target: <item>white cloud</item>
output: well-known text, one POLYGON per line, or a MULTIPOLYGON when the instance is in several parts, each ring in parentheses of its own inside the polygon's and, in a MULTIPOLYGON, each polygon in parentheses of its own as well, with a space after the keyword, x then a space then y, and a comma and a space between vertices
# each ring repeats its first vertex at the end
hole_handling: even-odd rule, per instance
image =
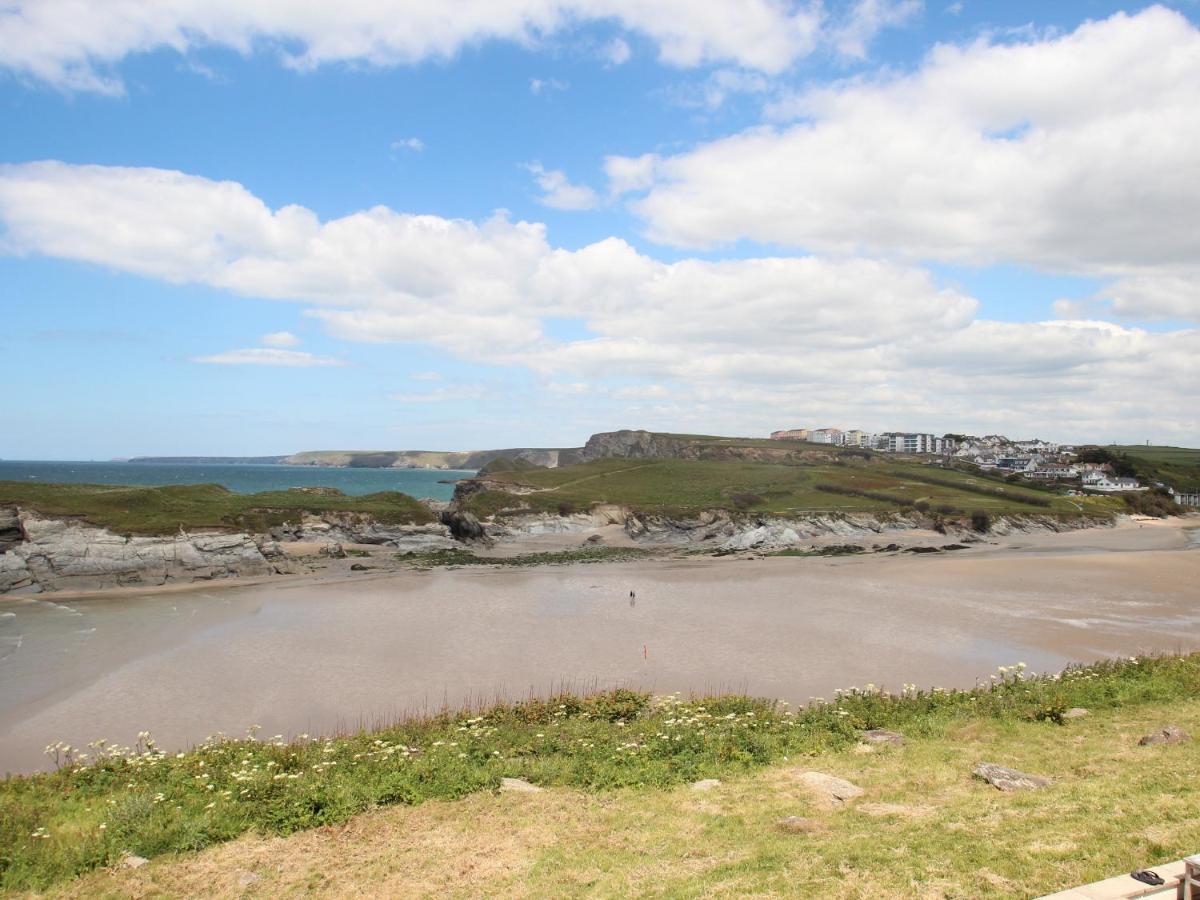
MULTIPOLYGON (((300 303, 331 335, 351 341, 419 342, 476 363, 520 368, 553 385, 591 385, 596 403, 638 403, 639 425, 760 432, 790 421, 839 421, 872 427, 1033 431, 1074 440, 1148 436, 1181 444, 1200 440, 1193 387, 1200 382, 1200 330, 1151 331, 1091 321, 1012 323, 979 319, 979 303, 916 265, 861 258, 780 257, 662 262, 613 237, 572 251, 551 246, 542 225, 496 218, 480 223, 406 214, 378 207, 324 222, 304 207, 270 208, 240 185, 160 170, 40 163, 0 166, 0 220, 8 252, 49 254, 177 283, 203 284, 255 297, 300 303), (589 338, 569 341, 550 337, 542 323, 566 318, 581 321, 589 338)), ((214 363, 328 365, 338 362, 294 351, 259 347, 201 358, 214 363)), ((468 389, 451 383, 441 390, 397 395, 400 403, 432 403, 468 389)), ((571 393, 547 388, 547 397, 571 393)))
POLYGON ((414 137, 407 137, 392 142, 390 146, 391 150, 408 150, 416 152, 422 151, 425 147, 424 143, 420 138, 414 137))
POLYGON ((531 78, 529 84, 531 93, 535 95, 540 95, 552 91, 564 91, 568 89, 569 85, 565 82, 555 78, 541 79, 543 78, 531 78))
POLYGON ((545 206, 562 210, 584 210, 594 208, 599 201, 593 189, 587 186, 572 184, 562 170, 546 170, 541 163, 535 161, 524 166, 533 176, 538 186, 543 193, 538 202, 545 206))
POLYGON ((282 367, 323 367, 345 365, 341 360, 325 357, 319 357, 307 352, 270 348, 247 348, 193 358, 193 362, 208 364, 229 365, 252 365, 282 367))
POLYGON ((602 51, 602 58, 609 64, 615 66, 620 66, 627 62, 632 56, 632 51, 628 43, 623 39, 618 37, 606 44, 602 51))
POLYGON ((293 347, 297 345, 301 342, 297 336, 288 331, 279 331, 266 334, 261 337, 261 343, 273 347, 293 347))
POLYGON ((1200 317, 1200 294, 1175 287, 1200 281, 1200 30, 1176 12, 1154 6, 1134 16, 1119 14, 1052 39, 937 46, 914 73, 854 79, 796 95, 772 107, 775 117, 801 119, 795 124, 754 129, 655 162, 656 186, 634 208, 646 219, 651 237, 679 246, 711 246, 744 238, 827 253, 863 253, 984 265, 1002 260, 1049 271, 1125 279, 1115 305, 1135 315, 1160 310, 1200 317))
POLYGON ((425 371, 411 374, 409 377, 414 380, 429 382, 442 380, 443 377, 440 372, 434 371, 425 371))
POLYGON ((852 7, 846 20, 835 27, 829 39, 839 54, 855 59, 865 59, 870 45, 882 30, 906 24, 923 11, 923 0, 857 0, 852 7))
MULTIPOLYGON (((603 20, 655 42, 662 63, 685 67, 724 62, 775 74, 815 48, 822 16, 819 3, 772 0, 658 0, 654 4, 627 0, 495 0, 451 5, 403 0, 344 0, 338 3, 286 3, 273 0, 177 0, 149 3, 138 0, 110 0, 100 3, 71 0, 11 0, 0 7, 0 66, 64 89, 120 93, 124 88, 113 67, 129 55, 168 48, 184 54, 200 48, 220 45, 246 55, 267 48, 295 68, 308 69, 333 63, 357 62, 378 66, 413 64, 425 60, 451 58, 461 50, 493 39, 533 46, 546 36, 568 34, 579 26, 603 20)), ((622 51, 614 49, 609 58, 619 59, 622 51)))
POLYGON ((610 196, 617 196, 628 192, 646 190, 655 183, 655 168, 659 159, 658 155, 649 153, 636 157, 609 156, 604 159, 604 170, 608 179, 610 196))

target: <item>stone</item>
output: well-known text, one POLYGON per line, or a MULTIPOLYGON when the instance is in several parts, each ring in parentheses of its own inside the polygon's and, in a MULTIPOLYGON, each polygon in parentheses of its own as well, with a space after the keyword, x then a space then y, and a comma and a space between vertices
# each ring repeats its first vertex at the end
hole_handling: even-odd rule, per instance
POLYGON ((815 771, 807 771, 799 774, 796 779, 805 789, 819 798, 829 803, 840 804, 864 794, 863 789, 844 779, 815 771))
POLYGON ((1157 731, 1143 736, 1138 742, 1140 746, 1163 744, 1171 745, 1191 740, 1190 735, 1177 726, 1169 725, 1157 731))
POLYGON ((709 791, 723 784, 719 779, 710 779, 698 780, 690 785, 692 790, 704 792, 709 791))
POLYGON ((240 888, 247 888, 261 881, 261 876, 253 872, 244 871, 239 874, 237 883, 240 888))
POLYGON ((792 815, 777 821, 776 826, 781 831, 792 834, 813 833, 826 830, 826 825, 822 822, 809 818, 792 815))
POLYGON ((1090 711, 1084 708, 1077 707, 1069 709, 1063 713, 1063 720, 1079 719, 1090 715, 1090 711))
POLYGON ((1030 789, 1039 789, 1052 783, 1052 779, 1044 776, 1033 775, 992 763, 978 763, 972 771, 975 776, 982 779, 998 789, 1007 792, 1030 789))
POLYGON ((500 786, 499 790, 502 792, 521 793, 533 793, 542 792, 542 788, 520 778, 503 777, 500 781, 500 786))
POLYGON ((321 548, 320 555, 328 557, 332 559, 343 559, 347 557, 347 553, 341 543, 333 543, 321 548))
POLYGON ((878 745, 882 744, 894 746, 903 746, 905 742, 904 736, 900 733, 883 729, 872 729, 864 732, 861 739, 868 744, 878 745))
POLYGON ((586 538, 584 542, 585 545, 602 545, 604 541, 603 537, 598 534, 594 534, 586 538))
POLYGON ((121 864, 124 868, 135 869, 142 867, 148 863, 147 858, 127 853, 122 857, 121 864))

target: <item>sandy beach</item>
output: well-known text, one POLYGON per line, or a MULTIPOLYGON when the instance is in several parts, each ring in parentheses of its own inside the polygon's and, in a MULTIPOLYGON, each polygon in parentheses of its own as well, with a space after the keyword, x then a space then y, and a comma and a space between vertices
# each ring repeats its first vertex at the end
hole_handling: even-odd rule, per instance
MULTIPOLYGON (((1022 661, 1039 670, 1106 656, 1200 647, 1200 553, 1194 549, 1198 519, 1122 523, 1120 527, 989 539, 964 550, 935 554, 872 554, 843 558, 765 558, 751 555, 525 568, 343 573, 77 595, 12 598, 0 602, 0 772, 42 766, 41 749, 55 739, 80 745, 99 737, 126 743, 147 728, 167 747, 183 747, 217 731, 238 735, 253 723, 269 734, 322 733, 385 721, 406 713, 574 686, 630 685, 659 692, 738 690, 800 703, 855 684, 970 686, 1002 665, 1022 661)), ((578 546, 579 534, 553 538, 578 546)))

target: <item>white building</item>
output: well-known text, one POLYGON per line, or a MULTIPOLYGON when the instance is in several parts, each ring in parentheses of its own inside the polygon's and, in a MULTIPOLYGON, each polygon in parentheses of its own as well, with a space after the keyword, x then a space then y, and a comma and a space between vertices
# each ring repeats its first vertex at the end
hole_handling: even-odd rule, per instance
POLYGON ((814 430, 810 434, 809 439, 812 443, 836 445, 842 445, 844 438, 844 434, 842 430, 835 428, 825 428, 814 430))
POLYGON ((1136 492, 1148 490, 1135 479, 1111 476, 1101 471, 1095 470, 1091 470, 1083 472, 1082 481, 1083 487, 1088 490, 1106 493, 1123 492, 1136 492))
POLYGON ((881 436, 880 448, 889 452, 914 454, 923 453, 940 453, 943 449, 943 439, 930 434, 914 433, 887 433, 881 436))

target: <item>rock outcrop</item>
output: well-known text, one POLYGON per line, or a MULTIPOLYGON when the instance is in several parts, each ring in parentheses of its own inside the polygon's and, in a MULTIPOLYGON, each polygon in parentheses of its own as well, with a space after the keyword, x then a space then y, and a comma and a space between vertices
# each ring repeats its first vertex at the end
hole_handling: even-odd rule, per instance
POLYGON ((0 593, 64 590, 89 590, 132 585, 159 585, 171 582, 187 582, 245 575, 266 575, 276 571, 252 538, 245 534, 189 534, 184 532, 171 536, 125 536, 81 522, 47 518, 23 510, 18 514, 24 539, 0 556, 0 593))
POLYGON ((974 776, 983 780, 999 790, 1006 792, 1022 790, 1038 789, 1052 784, 1052 779, 1044 776, 1033 775, 992 763, 979 763, 971 770, 974 776))
POLYGON ((307 513, 303 514, 297 523, 286 523, 271 529, 270 538, 277 542, 307 542, 349 544, 363 544, 393 547, 404 552, 421 552, 453 548, 455 544, 448 527, 440 523, 412 525, 396 525, 381 523, 368 515, 349 512, 327 512, 319 516, 307 513))
POLYGON ((0 506, 0 554, 5 553, 19 544, 24 540, 24 536, 16 506, 0 506))

